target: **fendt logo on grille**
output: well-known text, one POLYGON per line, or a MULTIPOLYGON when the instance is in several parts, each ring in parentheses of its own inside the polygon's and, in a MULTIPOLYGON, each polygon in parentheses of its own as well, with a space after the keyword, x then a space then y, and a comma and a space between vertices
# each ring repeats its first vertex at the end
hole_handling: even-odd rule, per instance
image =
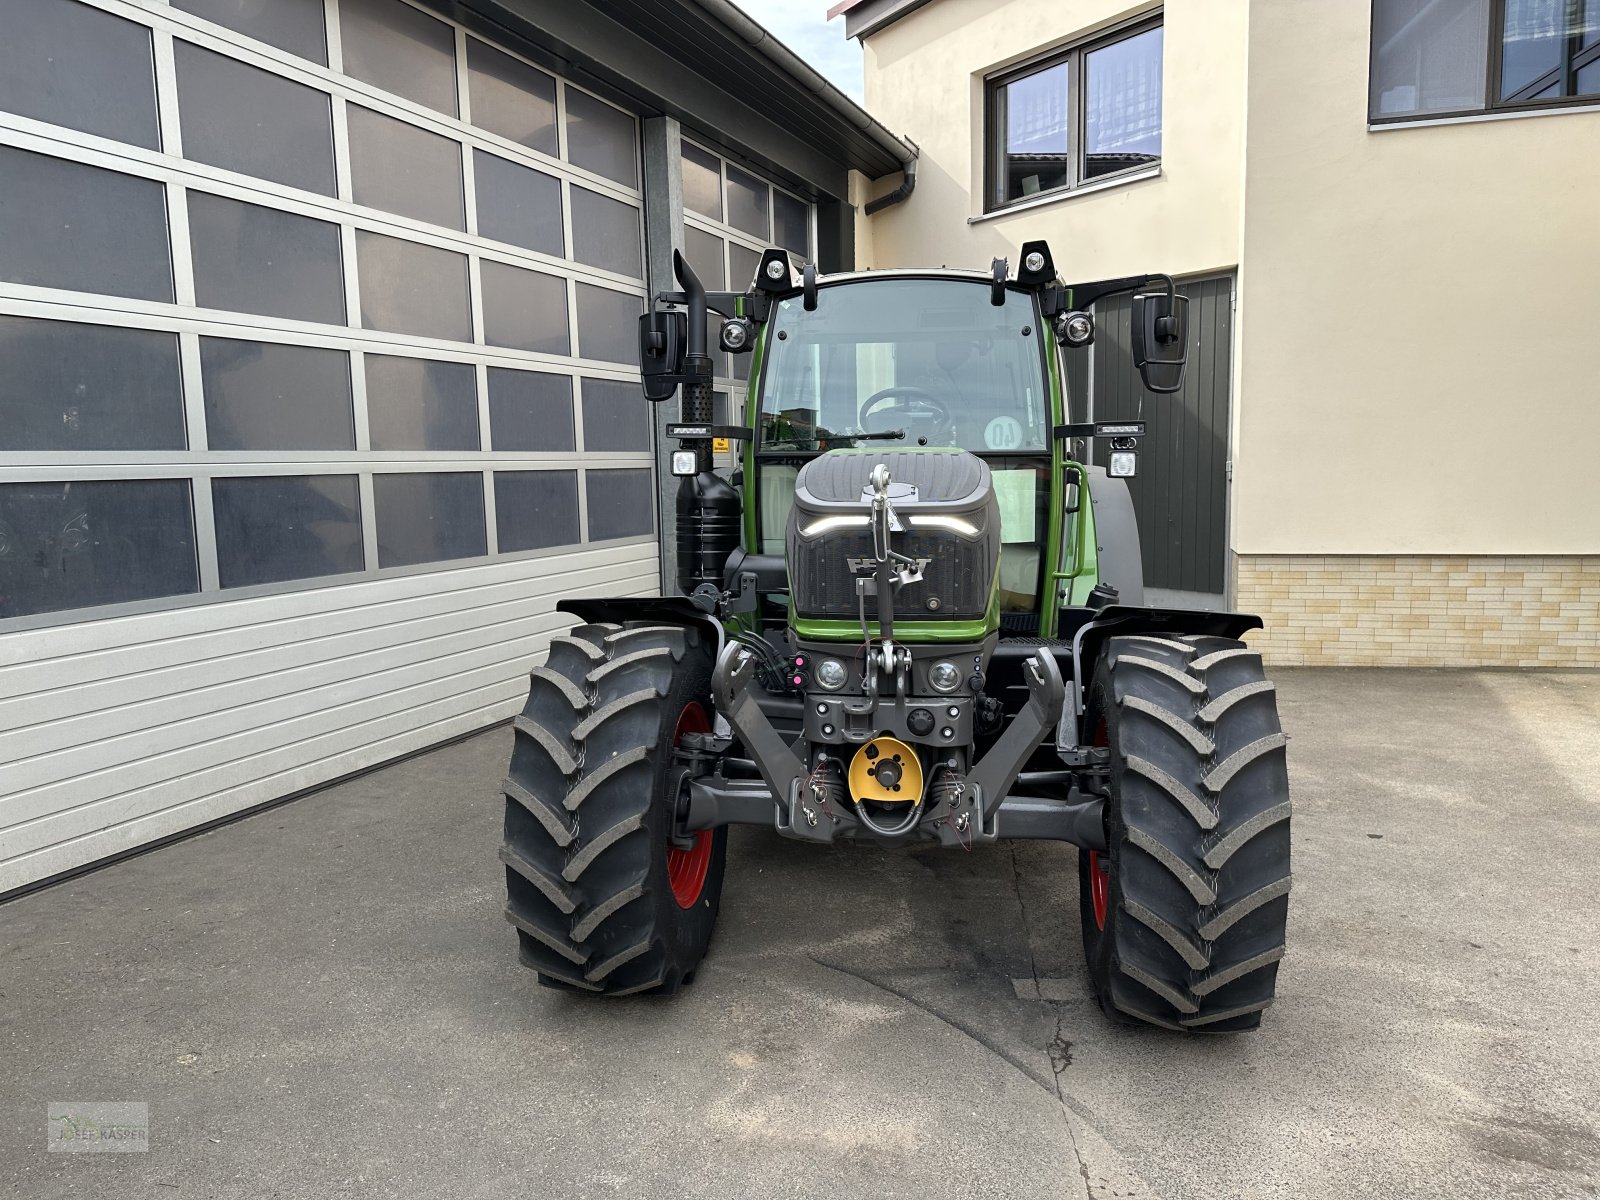
MULTIPOLYGON (((847 569, 854 574, 875 572, 877 565, 876 560, 871 557, 846 557, 847 569)), ((923 572, 931 563, 931 558, 921 557, 913 560, 916 571, 923 572)))

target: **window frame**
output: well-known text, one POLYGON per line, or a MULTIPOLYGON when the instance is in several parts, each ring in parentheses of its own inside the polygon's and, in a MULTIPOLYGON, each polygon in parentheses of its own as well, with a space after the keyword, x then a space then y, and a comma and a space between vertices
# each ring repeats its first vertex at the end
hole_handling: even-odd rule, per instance
MULTIPOLYGON (((1163 85, 1162 152, 1153 162, 1141 163, 1093 177, 1085 177, 1085 64, 1088 54, 1164 26, 1164 8, 1158 8, 1129 18, 984 78, 983 213, 987 215, 1049 199, 1064 198, 1084 189, 1147 175, 1160 168, 1165 155, 1165 89, 1163 85), (1069 144, 1068 183, 1015 199, 1006 199, 1002 192, 1006 159, 1004 89, 1021 80, 1060 65, 1067 66, 1069 144)), ((1163 76, 1165 59, 1163 42, 1163 76)))
MULTIPOLYGON (((1441 111, 1398 114, 1378 114, 1373 111, 1373 83, 1376 77, 1378 48, 1375 35, 1379 0, 1369 0, 1367 118, 1369 128, 1520 115, 1600 105, 1600 93, 1589 95, 1565 95, 1543 99, 1501 99, 1499 94, 1504 58, 1504 31, 1507 0, 1488 0, 1484 89, 1485 101, 1482 107, 1441 111)), ((1577 70, 1600 61, 1600 39, 1586 49, 1578 46, 1578 34, 1568 34, 1562 65, 1524 87, 1519 91, 1542 90, 1538 85, 1548 86, 1551 75, 1562 74, 1564 83, 1574 83, 1577 70)), ((1600 0, 1587 0, 1587 4, 1595 8, 1595 16, 1600 18, 1600 0)))

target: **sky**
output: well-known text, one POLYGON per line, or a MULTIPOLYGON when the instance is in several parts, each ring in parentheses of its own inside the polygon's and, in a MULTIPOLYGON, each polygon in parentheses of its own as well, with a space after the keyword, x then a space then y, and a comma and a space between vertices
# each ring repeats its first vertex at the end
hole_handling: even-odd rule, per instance
POLYGON ((832 0, 734 0, 746 13, 759 22, 800 57, 857 103, 862 101, 862 56, 859 43, 845 39, 843 17, 830 23, 824 18, 832 0))

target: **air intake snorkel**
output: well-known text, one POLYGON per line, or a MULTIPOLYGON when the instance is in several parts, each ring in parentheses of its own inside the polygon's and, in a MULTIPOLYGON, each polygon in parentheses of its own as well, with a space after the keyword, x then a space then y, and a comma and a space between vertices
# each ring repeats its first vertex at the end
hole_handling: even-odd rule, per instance
MULTIPOLYGON (((714 420, 713 364, 708 354, 706 340, 707 306, 705 289, 681 252, 674 250, 674 270, 683 292, 687 318, 686 347, 682 368, 681 419, 685 425, 710 425, 714 420)), ((681 445, 695 453, 696 474, 710 471, 712 464, 712 438, 681 438, 681 445)))

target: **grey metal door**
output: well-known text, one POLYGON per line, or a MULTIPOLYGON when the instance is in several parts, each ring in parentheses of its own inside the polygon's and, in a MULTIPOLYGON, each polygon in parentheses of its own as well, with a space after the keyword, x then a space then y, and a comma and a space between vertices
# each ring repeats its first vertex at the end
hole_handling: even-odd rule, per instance
MULTIPOLYGON (((1169 396, 1144 391, 1131 357, 1131 298, 1113 297, 1098 304, 1096 341, 1087 353, 1067 352, 1069 401, 1073 420, 1145 420, 1149 430, 1140 445, 1138 475, 1129 484, 1139 524, 1146 587, 1221 595, 1225 591, 1228 445, 1233 279, 1229 277, 1185 282, 1178 289, 1190 298, 1187 367, 1182 391, 1169 396)), ((1094 462, 1105 465, 1107 449, 1098 443, 1093 450, 1094 462)))

